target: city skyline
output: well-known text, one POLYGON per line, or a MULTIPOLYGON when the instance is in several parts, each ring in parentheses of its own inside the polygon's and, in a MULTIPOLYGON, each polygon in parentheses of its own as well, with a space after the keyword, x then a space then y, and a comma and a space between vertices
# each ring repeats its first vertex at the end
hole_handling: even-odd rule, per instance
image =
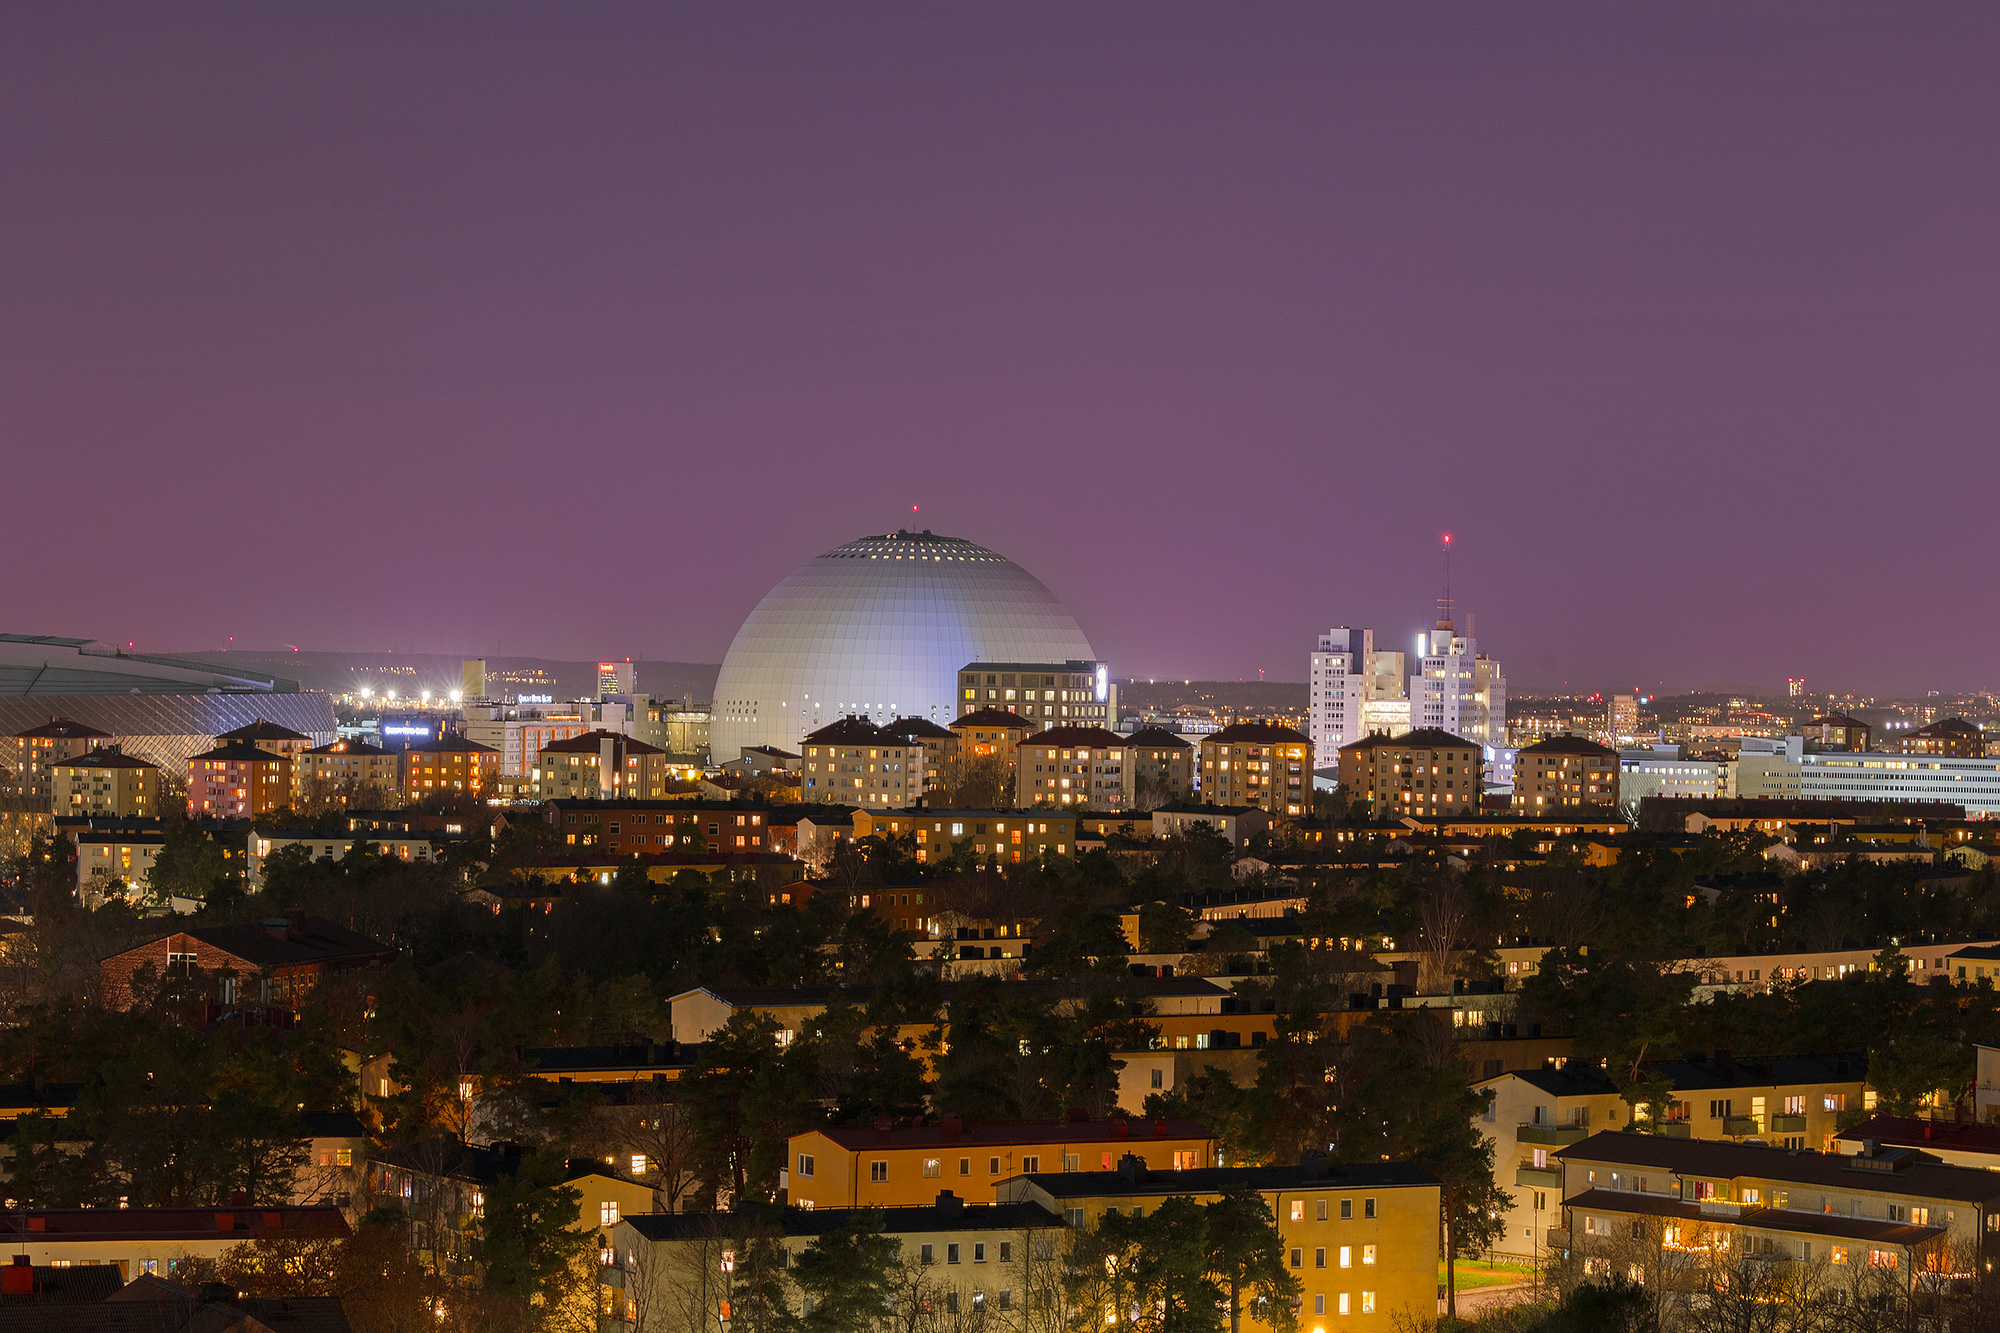
POLYGON ((1327 624, 1424 630, 1445 530, 1462 546, 1453 593, 1521 687, 1773 688, 1792 675, 1867 694, 1988 688, 2000 629, 1962 608, 1993 564, 1978 542, 1999 408, 1989 382, 1995 183, 1974 171, 1993 112, 1984 63, 2000 16, 1975 5, 1911 12, 1612 15, 1594 6, 1252 14, 1207 8, 932 10, 413 13, 377 4, 324 13, 19 5, 0 18, 17 115, 5 196, 16 247, 4 341, 16 494, 56 498, 15 513, 8 631, 103 637, 167 653, 238 644, 391 645, 716 662, 761 593, 809 555, 870 532, 923 526, 1008 550, 1070 606, 1101 656, 1136 676, 1296 678, 1327 624))

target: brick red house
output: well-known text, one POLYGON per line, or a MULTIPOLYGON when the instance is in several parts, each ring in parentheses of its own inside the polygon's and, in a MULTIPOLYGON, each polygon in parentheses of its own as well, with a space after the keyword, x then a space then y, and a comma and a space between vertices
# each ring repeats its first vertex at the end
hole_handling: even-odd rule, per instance
POLYGON ((297 1003, 324 977, 351 972, 381 972, 396 956, 395 948, 325 920, 296 912, 260 923, 205 927, 175 932, 104 959, 99 966, 104 1003, 121 1009, 135 1003, 129 983, 141 966, 149 963, 160 976, 191 969, 217 974, 215 993, 208 998, 209 1020, 232 1014, 281 1025, 288 1022, 297 1003))

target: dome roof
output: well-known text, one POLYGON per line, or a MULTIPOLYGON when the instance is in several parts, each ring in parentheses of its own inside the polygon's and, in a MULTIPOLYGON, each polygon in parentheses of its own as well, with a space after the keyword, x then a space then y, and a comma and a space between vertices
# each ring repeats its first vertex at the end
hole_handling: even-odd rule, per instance
POLYGON ((733 760, 745 746, 770 745, 796 752, 804 734, 852 713, 882 725, 898 717, 917 716, 941 725, 955 717, 956 672, 972 661, 1051 663, 1094 659, 1094 651, 1070 614, 1043 584, 1005 557, 965 539, 901 531, 852 541, 813 559, 780 582, 747 617, 731 644, 717 681, 710 737, 715 760, 733 760))

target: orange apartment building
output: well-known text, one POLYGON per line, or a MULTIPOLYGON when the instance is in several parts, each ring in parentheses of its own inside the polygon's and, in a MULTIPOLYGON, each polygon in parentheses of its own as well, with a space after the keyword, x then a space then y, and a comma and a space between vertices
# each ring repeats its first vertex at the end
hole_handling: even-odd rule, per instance
POLYGON ((413 804, 431 796, 468 794, 476 796, 485 791, 499 774, 501 755, 500 750, 454 735, 448 735, 435 740, 415 745, 401 752, 402 797, 405 804, 413 804))
POLYGON ((245 741, 233 741, 192 757, 188 762, 188 813, 223 818, 252 818, 290 805, 293 795, 293 760, 245 741))
POLYGON ((968 1204, 996 1203, 995 1187, 1012 1176, 1042 1172, 1108 1170, 1128 1154, 1139 1156, 1153 1171, 1194 1170, 1215 1166, 1215 1136, 1187 1120, 1070 1119, 1062 1122, 970 1123, 949 1114, 937 1122, 867 1127, 832 1126, 794 1135, 789 1142, 789 1200, 798 1207, 912 1206, 935 1200, 940 1189, 950 1189, 968 1204))

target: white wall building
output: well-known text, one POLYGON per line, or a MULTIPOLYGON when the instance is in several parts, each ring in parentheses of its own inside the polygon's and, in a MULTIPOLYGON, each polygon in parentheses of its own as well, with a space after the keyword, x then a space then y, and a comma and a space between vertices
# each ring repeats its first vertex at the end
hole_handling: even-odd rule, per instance
POLYGON ((1685 759, 1680 757, 1680 746, 1660 745, 1641 749, 1620 751, 1619 799, 1621 807, 1631 816, 1645 797, 1690 798, 1712 798, 1732 796, 1728 763, 1714 759, 1685 759))
POLYGON ((1310 664, 1308 732, 1315 746, 1314 768, 1337 767, 1339 749, 1380 730, 1399 735, 1412 729, 1405 680, 1405 653, 1375 650, 1373 630, 1356 630, 1341 626, 1321 635, 1310 664))
POLYGON ((1756 799, 1797 799, 1801 797, 1801 776, 1803 753, 1803 736, 1794 735, 1780 738, 1742 737, 1735 767, 1735 796, 1756 799))
POLYGON ((1458 634, 1451 619, 1441 617, 1434 630, 1418 636, 1419 666, 1411 676, 1409 689, 1411 725, 1416 728, 1434 727, 1491 748, 1508 744, 1506 724, 1506 685, 1500 666, 1478 652, 1469 621, 1466 634, 1458 634))
POLYGON ((1802 753, 1799 796, 1806 799, 1865 801, 1939 801, 1960 804, 1972 818, 2000 818, 2000 757, 1962 758, 1865 752, 1802 753))

